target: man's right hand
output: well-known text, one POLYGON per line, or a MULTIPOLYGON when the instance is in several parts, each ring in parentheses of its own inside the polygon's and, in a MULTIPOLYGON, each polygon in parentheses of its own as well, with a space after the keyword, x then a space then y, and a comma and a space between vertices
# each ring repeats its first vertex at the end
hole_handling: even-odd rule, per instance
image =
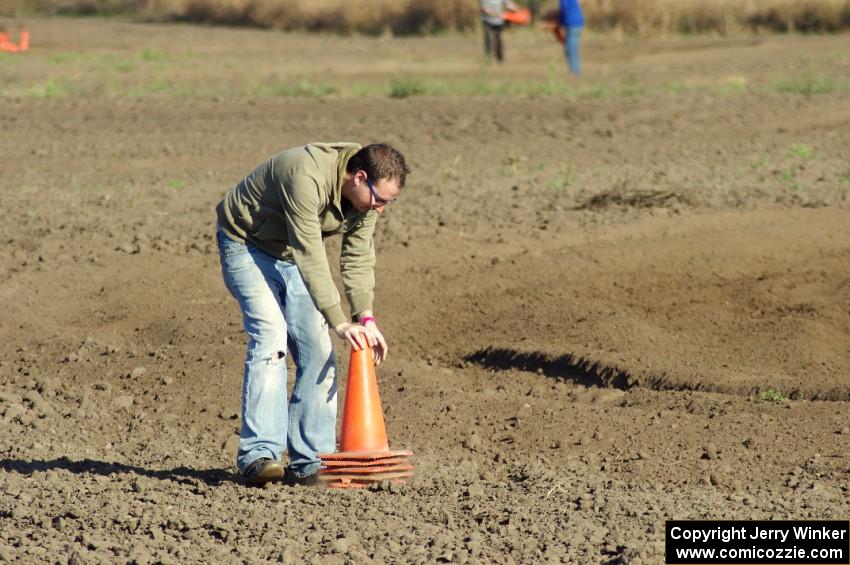
POLYGON ((368 343, 364 327, 359 324, 346 322, 335 327, 334 330, 338 337, 343 340, 348 342, 354 349, 359 350, 363 349, 368 343))
POLYGON ((346 341, 356 350, 360 350, 364 348, 368 345, 372 347, 375 365, 379 365, 386 359, 388 348, 384 338, 373 319, 365 325, 350 323, 343 323, 333 329, 340 339, 346 341))

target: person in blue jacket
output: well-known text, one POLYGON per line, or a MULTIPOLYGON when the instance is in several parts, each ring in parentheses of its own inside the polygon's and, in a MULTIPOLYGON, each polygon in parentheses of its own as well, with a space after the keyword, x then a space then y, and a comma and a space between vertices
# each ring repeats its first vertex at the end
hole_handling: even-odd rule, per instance
POLYGON ((572 74, 577 75, 581 75, 581 67, 579 51, 579 47, 581 32, 584 25, 584 17, 578 0, 560 0, 560 24, 564 30, 565 34, 564 43, 566 58, 572 74))

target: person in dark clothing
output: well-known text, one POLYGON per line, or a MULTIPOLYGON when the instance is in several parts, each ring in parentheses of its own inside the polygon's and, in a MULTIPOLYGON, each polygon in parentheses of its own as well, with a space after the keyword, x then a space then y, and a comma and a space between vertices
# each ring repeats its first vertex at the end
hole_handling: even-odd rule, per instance
POLYGON ((485 55, 489 58, 495 56, 496 60, 500 62, 504 61, 504 54, 501 34, 505 24, 503 14, 505 10, 515 10, 516 6, 509 0, 481 0, 481 13, 484 36, 484 43, 485 55))

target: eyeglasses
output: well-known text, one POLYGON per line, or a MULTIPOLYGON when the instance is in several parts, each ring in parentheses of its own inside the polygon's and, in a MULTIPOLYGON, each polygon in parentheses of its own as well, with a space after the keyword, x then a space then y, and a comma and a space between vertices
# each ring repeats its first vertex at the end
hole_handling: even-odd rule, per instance
POLYGON ((385 206, 393 203, 396 199, 390 200, 386 200, 379 197, 375 190, 371 180, 370 180, 368 176, 366 178, 366 182, 371 194, 373 201, 373 206, 385 206))

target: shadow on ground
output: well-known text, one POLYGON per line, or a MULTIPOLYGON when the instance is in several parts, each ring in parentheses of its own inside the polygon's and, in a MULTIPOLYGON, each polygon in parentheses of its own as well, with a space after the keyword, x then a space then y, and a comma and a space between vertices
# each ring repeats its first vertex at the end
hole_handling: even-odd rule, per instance
POLYGON ((230 482, 235 480, 235 475, 223 469, 194 469, 182 466, 171 469, 153 470, 131 465, 87 459, 76 461, 64 457, 56 459, 42 461, 36 460, 29 461, 10 459, 0 461, 0 469, 7 472, 14 472, 26 475, 54 470, 62 470, 71 472, 75 474, 88 474, 108 476, 116 473, 131 474, 162 480, 169 480, 184 484, 195 485, 198 480, 210 486, 217 486, 224 482, 230 482))
POLYGON ((540 352, 523 352, 512 349, 500 348, 485 348, 465 356, 464 360, 492 370, 517 370, 540 373, 550 378, 568 381, 588 387, 610 387, 626 390, 634 386, 632 377, 627 371, 614 367, 610 367, 569 354, 553 357, 540 352))

